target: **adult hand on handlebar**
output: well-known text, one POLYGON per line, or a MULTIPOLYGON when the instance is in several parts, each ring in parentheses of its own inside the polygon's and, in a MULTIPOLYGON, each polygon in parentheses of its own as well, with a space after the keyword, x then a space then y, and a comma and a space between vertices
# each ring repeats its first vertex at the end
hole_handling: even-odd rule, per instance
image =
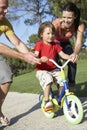
POLYGON ((70 60, 74 63, 78 61, 78 55, 74 53, 70 55, 70 60))

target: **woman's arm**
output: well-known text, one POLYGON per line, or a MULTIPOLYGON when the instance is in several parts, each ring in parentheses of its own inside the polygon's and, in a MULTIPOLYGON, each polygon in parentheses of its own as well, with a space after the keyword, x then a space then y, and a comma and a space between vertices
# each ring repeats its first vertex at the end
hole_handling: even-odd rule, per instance
POLYGON ((85 26, 84 28, 84 24, 80 24, 77 31, 77 34, 75 42, 74 53, 78 55, 81 49, 82 45, 83 35, 85 26))
POLYGON ((78 55, 81 49, 82 45, 83 35, 84 29, 84 27, 85 29, 84 24, 80 24, 78 28, 76 38, 75 36, 75 40, 74 43, 75 41, 74 51, 72 55, 70 56, 73 56, 74 60, 75 63, 78 59, 78 55))

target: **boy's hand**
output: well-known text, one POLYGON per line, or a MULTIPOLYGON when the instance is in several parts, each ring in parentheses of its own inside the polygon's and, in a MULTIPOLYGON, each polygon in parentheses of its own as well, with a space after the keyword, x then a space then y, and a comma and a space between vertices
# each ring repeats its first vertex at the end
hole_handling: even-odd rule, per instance
POLYGON ((40 59, 40 62, 44 62, 44 63, 48 61, 48 58, 46 56, 42 56, 40 59))

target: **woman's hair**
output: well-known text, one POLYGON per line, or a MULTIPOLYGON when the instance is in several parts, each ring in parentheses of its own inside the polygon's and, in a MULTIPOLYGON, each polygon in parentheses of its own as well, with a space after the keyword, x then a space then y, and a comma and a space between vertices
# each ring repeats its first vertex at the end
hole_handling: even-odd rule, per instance
POLYGON ((75 17, 74 26, 75 24, 75 31, 77 31, 80 21, 80 11, 78 7, 73 3, 71 2, 67 2, 62 9, 62 11, 66 11, 73 12, 75 17))
POLYGON ((51 28, 53 33, 55 34, 55 29, 54 25, 50 22, 44 22, 43 24, 42 22, 38 30, 38 36, 41 40, 43 38, 41 37, 44 31, 44 29, 48 27, 51 28))

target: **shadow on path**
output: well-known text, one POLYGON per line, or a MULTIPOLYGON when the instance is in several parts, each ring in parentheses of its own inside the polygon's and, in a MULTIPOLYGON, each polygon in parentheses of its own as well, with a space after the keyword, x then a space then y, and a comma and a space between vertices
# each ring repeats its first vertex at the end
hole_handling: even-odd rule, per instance
MULTIPOLYGON (((39 102, 36 104, 31 108, 27 111, 23 113, 12 118, 10 122, 11 123, 10 126, 14 124, 19 120, 29 114, 36 110, 40 109, 41 107, 41 103, 39 102)), ((87 97, 80 97, 81 102, 82 102, 84 113, 84 115, 82 123, 86 121, 87 121, 87 97)), ((63 115, 63 110, 62 109, 57 112, 57 116, 61 116, 63 115)), ((5 127, 1 127, 0 125, 0 130, 4 130, 5 127)), ((86 83, 86 85, 87 85, 87 84, 86 83)), ((56 118, 56 117, 55 116, 55 118, 56 118)), ((60 118, 61 118, 62 117, 60 117, 60 118)))
POLYGON ((12 118, 10 122, 11 124, 9 125, 12 125, 17 122, 20 118, 22 118, 32 112, 40 108, 40 103, 38 103, 26 112, 16 116, 12 118))
MULTIPOLYGON (((17 121, 25 116, 30 113, 38 109, 40 109, 40 104, 41 106, 40 102, 38 103, 26 112, 16 116, 11 119, 11 124, 9 125, 12 125, 17 122, 17 121)), ((82 98, 84 97, 80 98, 81 101, 83 106, 84 114, 83 121, 81 122, 87 121, 87 98, 82 98)), ((57 112, 57 116, 62 116, 63 114, 63 110, 62 109, 57 112)))

